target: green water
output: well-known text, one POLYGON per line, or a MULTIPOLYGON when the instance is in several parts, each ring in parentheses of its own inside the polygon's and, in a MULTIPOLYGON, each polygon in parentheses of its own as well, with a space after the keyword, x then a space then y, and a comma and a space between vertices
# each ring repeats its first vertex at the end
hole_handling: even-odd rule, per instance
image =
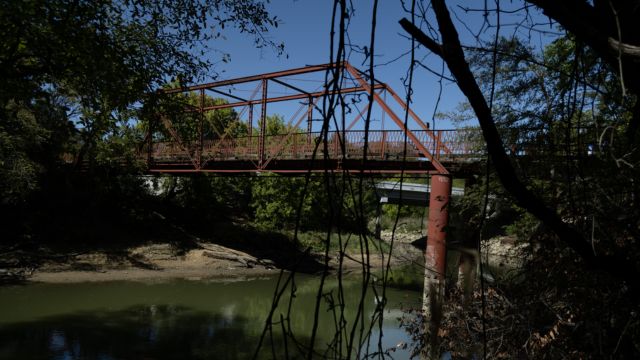
MULTIPOLYGON (((120 282, 65 284, 34 284, 0 287, 0 359, 252 359, 272 303, 277 277, 237 281, 177 280, 161 282, 120 282)), ((319 282, 318 278, 296 276, 296 294, 291 311, 290 324, 296 339, 302 343, 308 341, 313 321, 316 294, 319 282)), ((388 304, 385 308, 382 339, 384 348, 390 348, 401 342, 407 342, 407 335, 398 326, 398 317, 402 315, 402 308, 416 306, 420 298, 419 293, 387 289, 388 304)), ((259 358, 283 358, 286 351, 292 359, 300 357, 290 337, 285 344, 278 327, 272 337, 268 337, 259 358)), ((333 338, 335 323, 327 302, 323 302, 316 348, 323 349, 333 338)), ((346 304, 345 318, 349 327, 357 311, 354 305, 360 294, 359 281, 351 280, 344 283, 346 304)), ((368 291, 364 312, 366 318, 372 314, 376 304, 373 292, 368 291)), ((335 279, 327 283, 327 298, 337 295, 335 279)), ((408 359, 408 350, 392 352, 394 359, 408 359)), ((276 310, 276 318, 287 309, 288 299, 286 295, 283 300, 285 304, 276 310)), ((373 338, 377 345, 379 330, 373 330, 373 338)))

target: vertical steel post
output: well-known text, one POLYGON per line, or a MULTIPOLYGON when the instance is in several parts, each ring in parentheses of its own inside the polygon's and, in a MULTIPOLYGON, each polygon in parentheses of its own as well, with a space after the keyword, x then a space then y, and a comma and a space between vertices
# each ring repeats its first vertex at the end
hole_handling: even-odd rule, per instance
POLYGON ((427 331, 429 335, 429 346, 434 349, 437 342, 437 332, 441 318, 441 310, 444 293, 446 262, 446 234, 448 222, 448 214, 451 189, 451 179, 449 175, 441 174, 432 175, 431 181, 428 222, 427 243, 425 257, 425 275, 423 297, 423 309, 425 313, 425 326, 428 326, 427 331))
MULTIPOLYGON (((385 117, 386 113, 387 112, 383 111, 381 117, 381 128, 380 128, 383 132, 385 129, 385 117)), ((384 91, 383 94, 383 100, 386 104, 387 100, 387 91, 384 91)))
POLYGON ((254 150, 253 143, 253 114, 254 110, 253 108, 253 104, 249 104, 249 108, 248 129, 248 153, 251 158, 253 155, 253 148, 254 150))
POLYGON ((259 145, 259 165, 262 166, 265 161, 265 147, 266 125, 266 115, 267 93, 267 79, 262 79, 262 89, 261 112, 260 124, 259 145))
POLYGON ((380 155, 382 160, 386 160, 385 154, 386 150, 387 134, 387 132, 383 130, 382 132, 381 145, 381 153, 380 155))
POLYGON ((435 155, 434 153, 435 158, 439 160, 440 158, 440 154, 442 146, 441 139, 441 135, 442 131, 440 130, 437 131, 436 140, 436 146, 435 155))
MULTIPOLYGON (((298 140, 298 136, 295 136, 298 134, 291 136, 292 142, 292 151, 291 158, 296 158, 298 149, 297 146, 298 140)), ((286 142, 287 137, 285 137, 284 141, 286 142)))
POLYGON ((199 170, 202 166, 203 141, 203 134, 204 116, 205 90, 201 88, 200 93, 200 114, 198 128, 198 134, 196 160, 197 164, 199 170))
POLYGON ((309 97, 308 100, 309 101, 307 115, 307 144, 308 146, 311 142, 312 122, 313 105, 314 106, 312 97, 309 97))
POLYGON ((248 136, 251 137, 252 137, 253 129, 253 104, 250 104, 249 107, 248 129, 248 136))

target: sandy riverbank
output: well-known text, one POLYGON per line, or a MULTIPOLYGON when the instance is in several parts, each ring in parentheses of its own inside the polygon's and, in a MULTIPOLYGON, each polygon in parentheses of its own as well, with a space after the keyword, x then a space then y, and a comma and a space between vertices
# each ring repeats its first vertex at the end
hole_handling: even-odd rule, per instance
POLYGON ((44 261, 25 278, 29 281, 55 283, 89 282, 104 281, 170 279, 175 278, 197 279, 204 278, 239 278, 261 276, 277 273, 280 269, 274 261, 264 258, 258 258, 247 253, 211 243, 200 243, 198 248, 186 251, 178 252, 169 244, 152 244, 134 247, 117 252, 101 251, 94 251, 78 254, 71 254, 59 259, 49 259, 44 261))
MULTIPOLYGON (((317 255, 299 255, 304 258, 291 259, 289 267, 268 258, 259 258, 244 252, 211 243, 200 243, 198 248, 179 254, 168 244, 152 244, 130 248, 123 252, 113 253, 98 251, 68 255, 62 259, 46 260, 24 277, 28 281, 55 283, 66 283, 112 281, 147 281, 179 278, 186 279, 227 278, 247 278, 277 274, 282 268, 291 269, 296 262, 303 272, 312 273, 321 271, 322 258, 317 255)), ((349 272, 361 271, 360 255, 353 254, 343 259, 343 270, 349 272)), ((371 254, 369 260, 372 268, 382 267, 383 257, 378 254, 371 254)), ((397 265, 407 260, 407 252, 403 251, 401 256, 392 256, 392 262, 397 265)), ((337 257, 331 257, 330 266, 334 271, 338 266, 337 257)))
MULTIPOLYGON (((272 254, 255 252, 251 254, 210 242, 199 241, 193 249, 181 250, 168 243, 154 243, 116 250, 96 250, 77 253, 66 253, 53 256, 47 255, 36 255, 37 261, 32 261, 34 254, 13 256, 14 261, 17 258, 30 258, 34 265, 4 269, 0 268, 0 280, 8 279, 10 283, 12 279, 51 283, 67 283, 113 281, 148 281, 172 279, 243 279, 277 274, 282 269, 290 270, 297 266, 298 271, 306 273, 320 273, 323 268, 323 260, 320 254, 289 253, 285 254, 279 252, 280 258, 272 254)), ((513 267, 522 260, 512 254, 515 249, 510 238, 496 238, 483 243, 483 252, 489 254, 489 261, 497 267, 513 267)), ((413 261, 419 261, 423 250, 410 244, 420 240, 420 233, 398 233, 395 237, 392 260, 392 266, 402 266, 413 261)), ((348 254, 343 260, 343 272, 362 272, 360 254, 348 254)), ((374 271, 383 267, 388 257, 375 252, 369 256, 369 262, 374 271)), ((329 264, 334 273, 339 267, 337 254, 333 254, 329 264)), ((383 232, 382 237, 387 243, 391 240, 391 232, 383 232)), ((8 257, 4 253, 6 262, 8 257)))
POLYGON ((103 281, 134 280, 147 280, 181 278, 189 279, 251 277, 276 273, 279 270, 268 261, 257 261, 254 257, 230 249, 223 253, 218 245, 210 244, 204 244, 212 247, 216 246, 217 251, 198 249, 191 250, 183 255, 176 255, 168 244, 156 244, 129 249, 126 256, 111 256, 107 253, 101 252, 95 252, 74 256, 65 261, 47 262, 38 268, 28 277, 29 281, 56 283, 90 282, 103 281))

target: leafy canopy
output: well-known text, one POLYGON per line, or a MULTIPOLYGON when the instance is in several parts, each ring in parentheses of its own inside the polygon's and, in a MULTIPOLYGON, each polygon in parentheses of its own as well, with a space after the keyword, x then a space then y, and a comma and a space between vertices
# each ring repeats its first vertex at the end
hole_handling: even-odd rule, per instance
POLYGON ((170 80, 188 81, 200 77, 212 68, 212 63, 204 58, 214 40, 219 40, 227 29, 232 28, 253 38, 257 46, 274 46, 279 52, 284 49, 263 35, 273 26, 277 26, 277 19, 268 15, 263 0, 207 0, 185 1, 119 0, 86 1, 64 0, 9 0, 0 5, 0 102, 0 196, 7 203, 19 203, 37 188, 43 174, 58 168, 61 156, 66 153, 74 154, 77 161, 99 158, 100 149, 127 149, 126 144, 104 146, 105 141, 135 141, 140 136, 132 126, 132 120, 139 116, 137 105, 147 100, 150 92, 170 80))

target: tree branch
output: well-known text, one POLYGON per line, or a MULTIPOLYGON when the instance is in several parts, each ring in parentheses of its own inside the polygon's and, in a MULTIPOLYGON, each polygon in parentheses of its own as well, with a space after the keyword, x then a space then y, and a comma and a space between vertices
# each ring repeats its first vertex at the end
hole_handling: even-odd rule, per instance
POLYGON ((612 50, 626 55, 635 57, 640 58, 640 46, 636 46, 620 42, 609 36, 608 42, 612 50))
MULTIPOLYGON (((616 72, 630 92, 640 98, 640 68, 637 63, 640 55, 640 34, 637 30, 638 9, 634 2, 614 1, 594 1, 593 5, 584 0, 525 0, 541 9, 544 14, 557 21, 560 25, 594 50, 600 58, 610 65, 612 70, 616 72)), ((640 114, 633 109, 633 114, 627 128, 627 135, 631 142, 635 142, 636 132, 640 125, 640 114)))
POLYGON ((432 52, 438 56, 443 57, 443 52, 442 45, 438 43, 434 40, 429 37, 412 24, 408 19, 404 18, 400 20, 400 24, 403 28, 406 31, 416 40, 421 44, 426 47, 432 52))
MULTIPOLYGON (((597 258, 592 251, 588 241, 576 230, 567 224, 552 210, 545 205, 543 201, 527 188, 518 177, 506 153, 505 148, 498 131, 490 109, 472 73, 464 55, 457 31, 452 21, 448 10, 443 0, 433 0, 432 3, 442 37, 441 53, 439 54, 447 64, 450 71, 457 81, 459 87, 468 99, 477 117, 487 145, 487 151, 493 162, 498 176, 505 189, 515 198, 517 204, 535 216, 578 254, 590 266, 599 266, 606 267, 608 271, 624 279, 629 279, 630 274, 626 271, 634 268, 627 263, 619 263, 610 258, 597 258)), ((402 19, 400 23, 404 30, 429 49, 433 48, 435 41, 430 38, 406 19, 402 19)))

